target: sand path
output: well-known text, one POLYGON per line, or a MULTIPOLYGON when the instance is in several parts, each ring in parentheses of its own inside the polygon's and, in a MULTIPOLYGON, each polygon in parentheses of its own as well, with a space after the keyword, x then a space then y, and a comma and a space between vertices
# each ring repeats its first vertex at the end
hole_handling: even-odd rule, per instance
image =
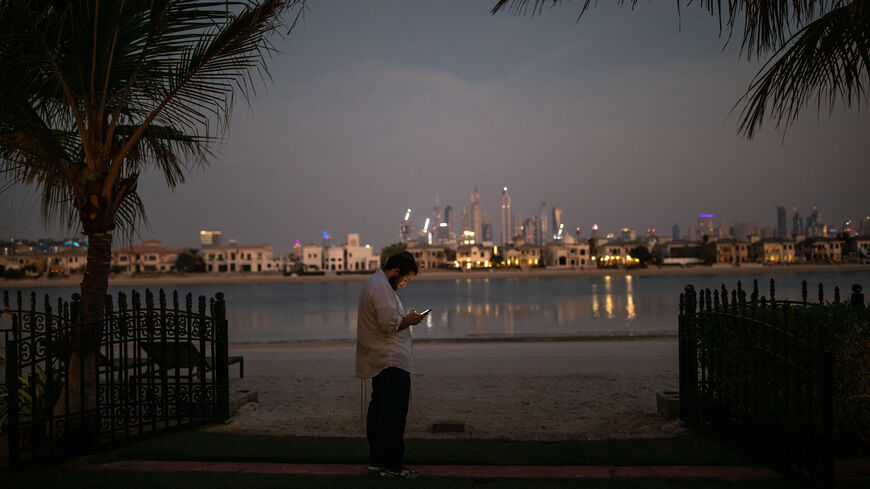
MULTIPOLYGON (((479 435, 512 435, 536 433, 632 433, 659 434, 680 432, 679 424, 656 415, 655 392, 678 389, 678 347, 675 339, 556 342, 528 342, 424 343, 415 345, 415 373, 412 377, 412 405, 406 432, 419 435, 429 432, 434 422, 449 421, 465 422, 467 432, 479 435)), ((231 355, 245 355, 246 379, 233 381, 231 388, 259 391, 259 402, 243 406, 230 424, 213 428, 217 431, 293 435, 363 435, 361 419, 361 382, 353 376, 355 347, 351 344, 334 345, 249 345, 231 348, 231 355)))

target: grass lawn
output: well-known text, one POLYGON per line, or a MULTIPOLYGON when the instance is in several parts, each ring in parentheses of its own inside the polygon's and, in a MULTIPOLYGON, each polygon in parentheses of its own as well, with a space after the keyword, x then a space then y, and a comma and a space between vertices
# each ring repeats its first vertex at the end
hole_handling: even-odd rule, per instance
MULTIPOLYGON (((465 465, 750 465, 754 462, 701 435, 687 434, 669 439, 541 442, 502 440, 449 440, 415 439, 406 440, 406 464, 465 465)), ((367 461, 367 445, 364 438, 299 437, 225 434, 189 430, 156 437, 110 451, 82 458, 77 462, 88 464, 122 460, 167 460, 361 464, 367 461)))
MULTIPOLYGON (((758 481, 734 482, 711 480, 664 480, 636 479, 597 480, 579 479, 482 479, 435 477, 423 477, 413 480, 389 480, 374 476, 292 476, 284 475, 184 473, 147 473, 65 469, 58 468, 44 469, 31 468, 11 475, 5 474, 2 486, 6 488, 61 487, 65 488, 110 489, 166 488, 251 489, 281 487, 298 489, 319 488, 374 488, 405 487, 443 489, 477 487, 485 489, 536 489, 569 488, 602 489, 676 489, 701 487, 707 489, 783 489, 796 487, 794 483, 783 479, 758 481)), ((867 488, 870 479, 850 481, 838 487, 853 488, 867 488)))
MULTIPOLYGON (((225 473, 167 473, 94 470, 95 464, 126 460, 155 460, 362 464, 366 462, 367 448, 364 438, 328 438, 222 434, 189 430, 152 438, 111 450, 74 459, 61 466, 31 466, 9 473, 0 473, 0 488, 56 487, 97 489, 178 488, 238 489, 275 487, 316 488, 418 487, 423 488, 558 488, 578 487, 594 489, 642 488, 649 489, 704 487, 709 488, 782 489, 794 487, 794 482, 782 479, 736 482, 714 480, 596 479, 521 479, 426 477, 414 480, 388 480, 375 476, 313 476, 225 473)), ((412 439, 406 441, 407 464, 414 465, 474 464, 482 465, 753 465, 751 461, 700 435, 686 434, 672 439, 542 442, 495 440, 446 440, 412 439)), ((870 487, 870 478, 843 480, 839 487, 851 488, 870 487)))

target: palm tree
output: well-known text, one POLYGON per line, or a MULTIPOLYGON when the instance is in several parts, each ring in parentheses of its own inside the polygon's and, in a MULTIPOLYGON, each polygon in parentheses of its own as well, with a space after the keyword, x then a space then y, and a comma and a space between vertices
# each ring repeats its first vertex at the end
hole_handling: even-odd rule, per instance
MULTIPOLYGON (((699 0, 697 4, 719 19, 720 31, 730 39, 739 21, 743 20, 742 51, 748 58, 770 56, 735 106, 742 106, 738 131, 751 139, 767 116, 775 122, 777 128, 790 126, 808 105, 816 105, 818 111, 826 110, 830 112, 840 103, 846 107, 859 106, 866 100, 870 74, 870 2, 863 0, 738 0, 726 2, 719 0, 699 0)), ((560 4, 563 0, 498 0, 491 13, 507 10, 519 14, 541 14, 544 6, 560 4)), ((592 6, 592 0, 583 0, 578 19, 592 6)), ((620 4, 636 5, 638 0, 619 0, 620 4)), ((678 11, 681 3, 677 0, 678 11)))
MULTIPOLYGON (((188 169, 206 163, 210 146, 225 136, 235 92, 248 97, 256 80, 268 75, 266 61, 273 48, 270 39, 282 29, 293 29, 283 19, 294 9, 299 16, 305 0, 0 0, 0 167, 9 185, 27 185, 39 192, 44 220, 56 218, 85 234, 89 243, 87 263, 81 286, 84 325, 102 324, 115 231, 130 231, 145 214, 136 188, 141 171, 159 171, 170 188, 183 182, 188 169)), ((99 341, 94 325, 73 332, 70 372, 84 367, 85 379, 94 379, 99 341)), ((68 385, 71 406, 77 406, 81 398, 80 375, 71 375, 68 385)), ((88 388, 86 407, 95 405, 94 388, 88 388)))

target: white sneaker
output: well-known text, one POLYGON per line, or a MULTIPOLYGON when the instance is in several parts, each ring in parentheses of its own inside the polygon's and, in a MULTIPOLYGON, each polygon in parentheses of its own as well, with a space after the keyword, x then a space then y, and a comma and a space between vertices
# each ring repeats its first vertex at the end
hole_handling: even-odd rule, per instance
POLYGON ((402 467, 398 469, 381 468, 380 475, 387 478, 416 478, 422 475, 419 471, 416 471, 407 467, 402 467))

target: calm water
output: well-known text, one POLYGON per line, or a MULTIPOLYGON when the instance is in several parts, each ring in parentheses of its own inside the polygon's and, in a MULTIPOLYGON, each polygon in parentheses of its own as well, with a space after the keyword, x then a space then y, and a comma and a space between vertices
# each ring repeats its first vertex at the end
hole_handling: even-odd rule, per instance
MULTIPOLYGON (((678 297, 687 282, 699 287, 717 287, 724 283, 730 290, 741 280, 745 289, 750 290, 753 278, 759 279, 762 294, 766 295, 770 277, 776 278, 778 299, 800 299, 801 280, 806 279, 810 285, 810 299, 817 297, 817 285, 822 282, 829 300, 833 297, 834 286, 840 286, 843 299, 847 298, 854 283, 870 286, 870 272, 857 272, 827 273, 673 276, 624 276, 500 279, 463 279, 413 282, 398 292, 405 307, 420 310, 431 307, 433 312, 412 331, 417 338, 534 337, 607 335, 677 334, 678 297)), ((363 282, 331 282, 327 283, 237 284, 186 286, 177 288, 180 293, 213 295, 220 290, 226 294, 231 343, 351 340, 355 338, 357 301, 363 282)), ((68 297, 78 289, 77 288, 24 289, 68 297)), ((132 287, 111 287, 112 292, 129 291, 132 287)))

